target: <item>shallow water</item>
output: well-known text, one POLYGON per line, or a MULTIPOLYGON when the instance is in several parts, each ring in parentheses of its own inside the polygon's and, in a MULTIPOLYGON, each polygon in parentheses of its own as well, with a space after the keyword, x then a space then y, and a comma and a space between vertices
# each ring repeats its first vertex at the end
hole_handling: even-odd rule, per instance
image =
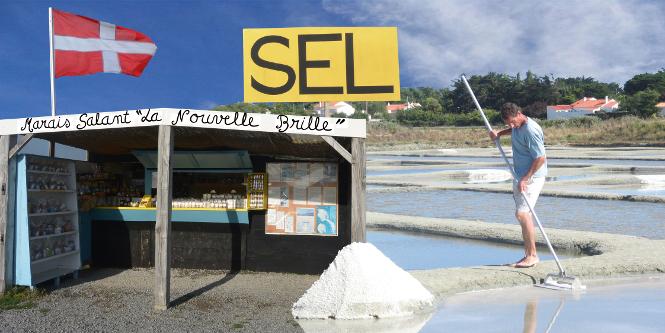
POLYGON ((576 296, 569 292, 560 292, 535 288, 518 288, 474 293, 450 297, 430 319, 419 332, 547 332, 576 332, 662 332, 665 328, 665 281, 640 281, 626 284, 600 286, 596 285, 589 285, 587 291, 576 296))
MULTIPOLYGON (((541 196, 535 208, 537 213, 545 228, 549 227, 553 228, 601 232, 640 236, 655 239, 665 239, 665 205, 656 203, 566 198, 541 196)), ((368 211, 405 215, 485 221, 485 222, 515 224, 514 211, 514 202, 512 194, 451 190, 434 190, 403 193, 405 192, 369 192, 367 196, 368 211)))
MULTIPOLYGON (((397 265, 406 270, 415 270, 488 265, 499 265, 516 262, 524 255, 523 247, 514 245, 425 234, 373 229, 367 231, 367 241, 374 245, 397 265)), ((538 248, 541 260, 554 260, 545 248, 538 248)), ((570 253, 556 253, 562 259, 570 257, 570 253)))
POLYGON ((436 172, 456 170, 454 169, 439 168, 431 169, 408 169, 400 168, 398 169, 372 170, 370 169, 367 170, 367 176, 373 176, 396 175, 420 174, 432 173, 436 172))
POLYGON ((605 186, 599 185, 577 186, 578 185, 571 186, 567 186, 566 190, 569 190, 577 192, 598 193, 607 193, 621 195, 646 196, 665 197, 665 186, 661 185, 648 185, 644 184, 642 185, 609 185, 605 186))

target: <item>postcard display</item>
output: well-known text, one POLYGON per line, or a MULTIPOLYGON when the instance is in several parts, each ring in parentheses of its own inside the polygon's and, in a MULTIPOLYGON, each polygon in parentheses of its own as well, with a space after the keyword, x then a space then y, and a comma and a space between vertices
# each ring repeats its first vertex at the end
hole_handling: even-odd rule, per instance
POLYGON ((78 219, 75 166, 73 161, 26 155, 20 155, 18 159, 17 178, 16 222, 16 285, 32 286, 54 278, 57 286, 60 276, 72 273, 76 276, 81 266, 78 219))
POLYGON ((338 171, 337 164, 331 163, 267 163, 268 181, 268 206, 265 230, 266 234, 338 236, 338 218, 337 199, 338 171))

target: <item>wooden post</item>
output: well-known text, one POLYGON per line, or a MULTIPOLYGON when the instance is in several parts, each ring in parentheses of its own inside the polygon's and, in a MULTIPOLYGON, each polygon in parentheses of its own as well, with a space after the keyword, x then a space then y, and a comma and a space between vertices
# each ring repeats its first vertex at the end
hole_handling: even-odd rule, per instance
POLYGON ((172 161, 174 136, 172 127, 167 125, 159 125, 158 144, 158 164, 156 213, 155 236, 155 288, 154 292, 155 300, 154 306, 155 310, 165 310, 169 307, 170 293, 170 272, 171 250, 170 236, 171 232, 172 192, 172 161))
POLYGON ((366 166, 365 143, 365 139, 361 138, 352 138, 352 155, 353 161, 352 165, 351 206, 351 242, 366 242, 366 236, 365 221, 366 219, 366 203, 365 199, 366 183, 366 166))
POLYGON ((7 272, 6 267, 6 244, 8 219, 9 215, 8 213, 9 193, 9 146, 10 136, 6 135, 2 135, 0 138, 0 293, 4 293, 6 288, 6 281, 5 277, 7 272))

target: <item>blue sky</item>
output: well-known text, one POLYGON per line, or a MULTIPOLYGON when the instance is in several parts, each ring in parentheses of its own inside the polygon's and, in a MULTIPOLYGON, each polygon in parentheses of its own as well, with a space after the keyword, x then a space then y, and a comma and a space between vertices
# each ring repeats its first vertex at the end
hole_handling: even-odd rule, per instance
POLYGON ((256 27, 329 26, 397 26, 399 33, 401 83, 403 87, 422 86, 445 87, 461 73, 478 74, 494 71, 512 74, 531 70, 539 74, 552 74, 556 76, 591 76, 607 82, 612 81, 622 84, 635 74, 655 71, 665 66, 665 3, 660 1, 628 0, 603 0, 534 2, 517 0, 497 1, 376 0, 371 1, 114 1, 0 1, 0 119, 50 115, 48 29, 48 6, 141 31, 151 37, 159 47, 157 53, 140 78, 114 74, 56 78, 57 105, 59 114, 162 107, 207 109, 219 104, 242 101, 242 29, 256 27))

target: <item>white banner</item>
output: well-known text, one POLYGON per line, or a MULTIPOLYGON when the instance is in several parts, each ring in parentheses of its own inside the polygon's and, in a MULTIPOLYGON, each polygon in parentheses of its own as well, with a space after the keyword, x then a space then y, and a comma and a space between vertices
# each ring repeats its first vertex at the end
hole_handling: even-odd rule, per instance
POLYGON ((59 132, 119 128, 126 128, 163 125, 265 132, 351 137, 366 138, 366 121, 362 119, 332 118, 311 116, 303 116, 268 114, 200 110, 180 109, 161 109, 146 109, 110 112, 102 112, 55 116, 0 120, 0 135, 59 132))

